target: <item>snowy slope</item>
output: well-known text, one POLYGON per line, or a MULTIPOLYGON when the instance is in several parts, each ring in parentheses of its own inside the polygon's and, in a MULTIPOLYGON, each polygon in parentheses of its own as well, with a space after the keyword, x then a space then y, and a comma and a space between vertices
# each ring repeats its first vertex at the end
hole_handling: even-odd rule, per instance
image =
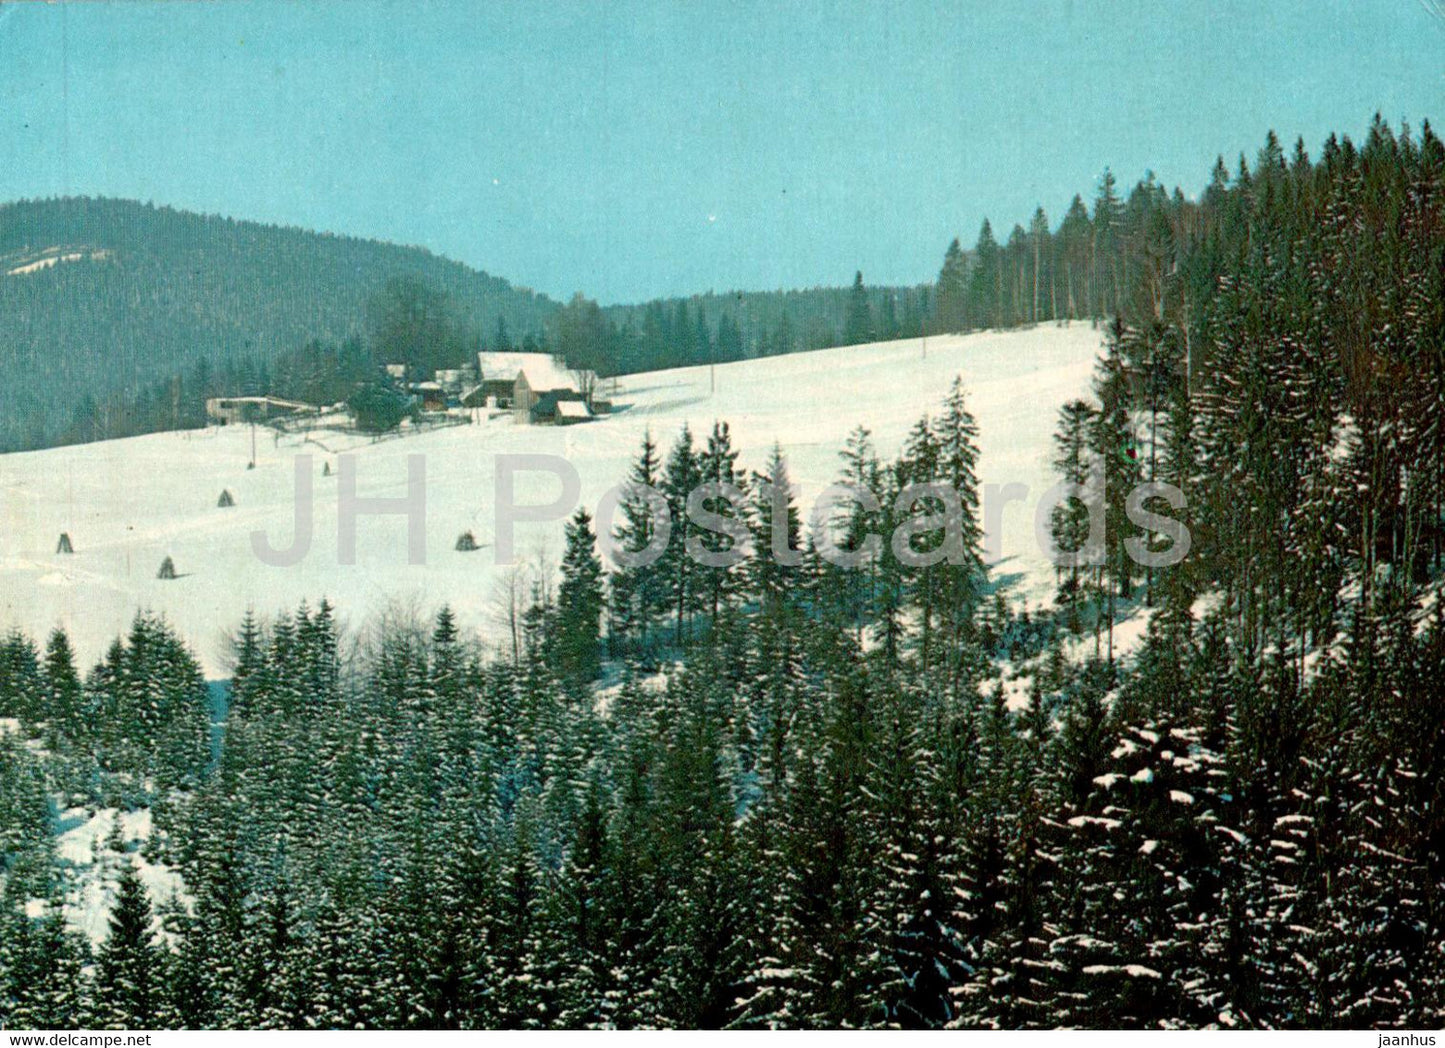
MULTIPOLYGON (((188 902, 181 876, 167 866, 148 863, 138 848, 152 833, 152 812, 148 809, 125 812, 110 807, 92 813, 79 807, 60 813, 55 849, 59 867, 66 880, 65 912, 70 926, 86 935, 93 944, 105 939, 123 864, 135 866, 154 906, 188 902)), ((161 914, 154 914, 153 930, 161 932, 161 914)))
MULTIPOLYGON (((92 663, 141 606, 165 614, 200 656, 210 677, 226 674, 224 638, 250 605, 265 614, 329 596, 354 626, 393 600, 419 603, 425 611, 450 602, 464 626, 486 630, 502 569, 493 552, 495 455, 540 451, 569 458, 580 474, 587 505, 624 477, 648 427, 664 453, 685 421, 701 441, 716 418, 729 421, 744 467, 760 469, 773 442, 782 443, 805 510, 839 471, 838 453, 853 426, 868 426, 883 456, 892 457, 919 414, 936 410, 955 374, 962 374, 980 428, 982 484, 1027 484, 1031 496, 1002 512, 1000 573, 1015 580, 1014 595, 1038 604, 1052 589, 1052 570, 1034 538, 1033 507, 1051 484, 1051 436, 1060 404, 1085 393, 1101 336, 1087 324, 927 339, 899 342, 827 350, 717 366, 715 393, 706 367, 629 376, 622 381, 617 414, 593 424, 565 428, 519 426, 507 418, 380 442, 320 435, 321 446, 260 432, 257 469, 247 471, 251 434, 243 427, 147 437, 0 457, 0 627, 19 626, 38 636, 60 623, 68 629, 84 667, 92 663), (425 456, 427 488, 426 564, 407 564, 406 522, 401 517, 363 517, 358 524, 358 564, 338 565, 335 454, 355 450, 361 496, 397 497, 406 491, 407 455, 425 456), (315 535, 308 557, 292 568, 267 567, 252 552, 250 533, 264 528, 274 546, 287 547, 292 535, 294 461, 299 454, 313 455, 315 535), (452 545, 463 530, 472 530, 484 549, 457 553, 452 545), (181 578, 158 581, 157 568, 171 555, 181 578), (60 532, 70 533, 76 552, 71 557, 54 553, 60 532), (235 495, 236 508, 216 507, 223 488, 235 495)), ((562 524, 521 525, 517 546, 526 560, 561 555, 562 524)), ((556 480, 543 474, 519 477, 518 500, 540 502, 556 497, 556 480)))

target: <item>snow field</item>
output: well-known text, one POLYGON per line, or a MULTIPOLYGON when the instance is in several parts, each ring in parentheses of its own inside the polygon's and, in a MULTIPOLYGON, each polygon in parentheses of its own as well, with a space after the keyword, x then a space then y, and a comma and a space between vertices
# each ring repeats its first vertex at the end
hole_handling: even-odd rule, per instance
MULTIPOLYGON (((715 420, 728 421, 742 468, 761 470, 775 441, 783 448, 806 522, 816 496, 837 479, 843 442, 858 424, 869 428, 881 457, 893 458, 920 414, 937 412, 954 376, 961 375, 980 430, 979 476, 987 521, 997 516, 995 574, 1009 584, 1011 597, 1037 607, 1053 593, 1054 570, 1035 538, 1034 509, 1055 480, 1049 462, 1059 406, 1086 393, 1102 334, 1086 324, 853 346, 728 364, 633 375, 620 380, 615 413, 594 423, 564 428, 517 425, 508 417, 377 442, 320 431, 311 442, 258 429, 256 469, 249 469, 252 435, 246 426, 164 434, 0 457, 0 628, 20 627, 39 639, 57 624, 68 630, 84 671, 143 607, 163 614, 198 655, 209 678, 228 675, 226 638, 250 606, 263 616, 327 597, 353 626, 400 602, 429 612, 450 603, 463 626, 496 636, 494 603, 507 566, 496 563, 495 498, 497 456, 540 453, 565 458, 579 473, 582 503, 593 510, 604 492, 623 481, 648 429, 664 456, 685 423, 701 444, 715 420), (422 456, 425 472, 425 564, 408 564, 408 521, 404 515, 362 515, 356 523, 356 564, 341 564, 338 555, 339 453, 354 453, 358 496, 395 500, 407 494, 408 456, 422 456), (264 564, 252 549, 252 531, 264 531, 272 548, 290 548, 296 515, 295 470, 299 460, 312 481, 314 524, 310 549, 295 565, 264 564), (470 529, 483 548, 470 554, 453 551, 456 537, 470 529), (1003 485, 1025 485, 1028 497, 1005 501, 998 496, 1003 485), (173 557, 179 579, 155 578, 166 556, 173 557), (73 556, 54 553, 62 531, 75 543, 73 556), (235 508, 216 507, 223 488, 234 494, 235 508)), ((518 559, 551 570, 562 550, 562 519, 516 526, 518 559)), ((516 498, 521 505, 549 503, 559 495, 559 480, 545 471, 518 472, 516 498)))

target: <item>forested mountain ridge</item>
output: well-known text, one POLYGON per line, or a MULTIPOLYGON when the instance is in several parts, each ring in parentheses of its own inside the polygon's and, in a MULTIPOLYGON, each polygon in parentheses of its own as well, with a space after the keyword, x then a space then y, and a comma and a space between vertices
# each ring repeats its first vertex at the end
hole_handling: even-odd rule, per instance
POLYGON ((126 200, 68 198, 0 204, 0 378, 7 393, 0 417, 0 452, 55 444, 113 398, 126 405, 147 389, 203 364, 217 369, 252 361, 266 363, 315 341, 339 344, 364 333, 369 302, 392 278, 410 277, 443 294, 460 321, 475 330, 492 330, 500 317, 516 333, 541 329, 558 305, 542 295, 419 248, 193 213, 126 200))
POLYGON ((401 279, 437 310, 422 338, 438 366, 455 366, 477 348, 550 350, 607 375, 724 361, 921 334, 930 311, 931 286, 904 288, 849 286, 699 295, 603 308, 579 292, 567 305, 416 247, 245 221, 116 199, 65 198, 0 204, 0 377, 7 385, 6 410, 0 413, 0 453, 202 425, 201 403, 206 396, 240 393, 335 394, 375 365, 374 314, 383 292, 401 279))

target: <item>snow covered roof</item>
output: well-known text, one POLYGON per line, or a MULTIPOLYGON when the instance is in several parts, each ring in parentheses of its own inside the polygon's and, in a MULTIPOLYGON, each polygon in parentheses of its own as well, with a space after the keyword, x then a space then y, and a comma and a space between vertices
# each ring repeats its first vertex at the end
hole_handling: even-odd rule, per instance
POLYGON ((584 401, 576 400, 559 400, 556 405, 557 416, 562 418, 585 419, 591 417, 591 413, 584 401))
POLYGON ((578 391, 578 385, 574 376, 561 362, 551 355, 542 353, 520 353, 482 352, 477 357, 483 380, 514 380, 519 372, 525 375, 529 387, 535 392, 558 390, 578 391))

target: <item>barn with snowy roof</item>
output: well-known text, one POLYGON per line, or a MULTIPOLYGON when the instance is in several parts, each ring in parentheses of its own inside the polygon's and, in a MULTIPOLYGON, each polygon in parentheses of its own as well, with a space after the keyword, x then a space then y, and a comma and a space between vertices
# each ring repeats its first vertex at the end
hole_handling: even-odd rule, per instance
MULTIPOLYGON (((497 407, 511 409, 519 421, 534 423, 558 422, 557 404, 567 402, 581 402, 585 408, 587 399, 578 375, 550 354, 518 352, 482 352, 478 358, 481 385, 477 392, 497 407)), ((568 409, 569 421, 575 421, 576 409, 568 409)))

